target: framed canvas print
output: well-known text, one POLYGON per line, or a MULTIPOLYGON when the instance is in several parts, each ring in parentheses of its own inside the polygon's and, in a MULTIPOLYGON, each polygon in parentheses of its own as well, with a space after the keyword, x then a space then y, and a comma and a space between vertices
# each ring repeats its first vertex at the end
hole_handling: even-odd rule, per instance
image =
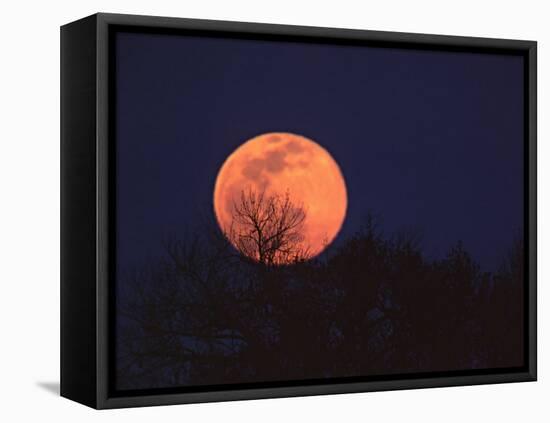
POLYGON ((536 380, 536 42, 105 14, 97 14, 61 27, 62 274, 61 279, 61 395, 96 408, 105 408, 536 380))

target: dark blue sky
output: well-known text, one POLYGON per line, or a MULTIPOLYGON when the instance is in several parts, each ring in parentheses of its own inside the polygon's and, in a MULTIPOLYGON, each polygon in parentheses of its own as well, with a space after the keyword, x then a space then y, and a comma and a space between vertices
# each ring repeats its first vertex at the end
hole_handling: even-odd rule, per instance
POLYGON ((357 230, 368 210, 384 219, 382 227, 388 234, 411 226, 422 232, 424 252, 438 258, 460 239, 486 270, 494 269, 514 237, 523 229, 523 59, 519 56, 366 47, 129 33, 118 33, 116 42, 117 148, 117 248, 119 267, 125 269, 162 253, 160 241, 169 236, 179 236, 199 224, 200 212, 212 213, 212 193, 217 172, 228 154, 251 137, 266 132, 293 132, 315 140, 331 153, 343 171, 348 190, 348 213, 339 239, 347 237, 357 230))

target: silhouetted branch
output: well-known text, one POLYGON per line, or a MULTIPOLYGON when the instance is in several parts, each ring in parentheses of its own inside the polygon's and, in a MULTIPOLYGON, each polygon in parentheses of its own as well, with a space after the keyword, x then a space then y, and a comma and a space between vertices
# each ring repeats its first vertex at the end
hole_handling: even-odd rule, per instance
POLYGON ((243 255, 266 265, 277 265, 294 263, 310 258, 309 250, 305 245, 303 231, 306 214, 303 208, 292 204, 288 191, 284 196, 278 195, 267 196, 264 190, 256 192, 250 190, 241 192, 240 200, 233 203, 232 224, 227 232, 230 240, 243 255))

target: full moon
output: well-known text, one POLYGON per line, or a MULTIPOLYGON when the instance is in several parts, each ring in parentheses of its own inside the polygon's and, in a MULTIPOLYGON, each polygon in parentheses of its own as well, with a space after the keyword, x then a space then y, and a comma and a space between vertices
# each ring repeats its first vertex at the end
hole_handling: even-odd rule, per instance
POLYGON ((229 155, 219 170, 215 184, 213 200, 216 219, 223 232, 228 235, 229 228, 235 227, 235 207, 244 192, 251 191, 264 193, 266 197, 275 196, 282 198, 286 195, 293 204, 302 207, 304 211, 304 218, 301 227, 303 245, 307 247, 311 258, 321 253, 336 237, 343 223, 347 208, 347 192, 344 178, 338 165, 328 151, 312 140, 302 136, 290 133, 277 132, 261 134, 245 142, 229 155))

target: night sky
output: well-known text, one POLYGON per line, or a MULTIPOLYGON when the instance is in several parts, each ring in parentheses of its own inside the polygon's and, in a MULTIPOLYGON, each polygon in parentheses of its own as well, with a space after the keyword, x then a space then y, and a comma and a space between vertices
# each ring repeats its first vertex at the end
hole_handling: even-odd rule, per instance
POLYGON ((523 227, 523 60, 520 56, 379 48, 149 34, 119 33, 116 40, 117 250, 118 269, 125 270, 162 254, 161 240, 181 236, 199 225, 203 213, 213 214, 212 196, 216 174, 227 156, 250 137, 267 132, 291 132, 311 138, 326 148, 340 165, 348 188, 348 213, 338 239, 346 238, 358 230, 368 211, 382 219, 382 229, 389 234, 411 227, 423 234, 422 247, 428 257, 442 257, 459 239, 485 270, 494 270, 523 227))

